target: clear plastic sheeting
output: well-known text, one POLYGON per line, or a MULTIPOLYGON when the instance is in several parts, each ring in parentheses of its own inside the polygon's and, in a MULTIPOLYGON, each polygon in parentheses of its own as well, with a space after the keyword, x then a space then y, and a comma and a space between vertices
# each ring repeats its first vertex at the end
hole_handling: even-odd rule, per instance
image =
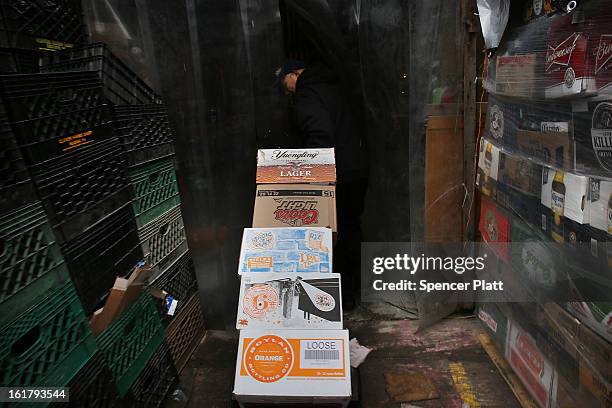
POLYGON ((481 29, 484 39, 486 48, 490 50, 497 48, 503 35, 508 19, 509 14, 510 0, 478 0, 477 2, 481 29))
POLYGON ((176 136, 176 153, 185 224, 190 249, 193 254, 208 327, 232 327, 238 284, 236 269, 242 229, 251 225, 253 207, 256 148, 296 147, 292 100, 281 92, 274 73, 287 57, 323 62, 334 71, 357 114, 355 118, 367 141, 370 178, 362 222, 365 241, 423 241, 428 217, 439 218, 427 208, 447 201, 446 191, 459 192, 452 205, 461 212, 465 187, 462 158, 442 139, 438 142, 434 117, 451 117, 441 129, 448 134, 462 138, 462 67, 463 27, 459 2, 442 1, 356 0, 327 1, 193 0, 165 2, 137 0, 84 1, 91 40, 104 42, 164 98, 176 136), (457 164, 459 178, 431 194, 430 204, 426 204, 426 149, 429 144, 446 153, 446 160, 457 164), (426 132, 433 128, 432 140, 426 142, 426 132))
POLYGON ((488 92, 488 105, 483 138, 480 142, 476 183, 481 195, 479 229, 493 259, 497 259, 497 270, 488 270, 489 278, 505 279, 508 300, 518 293, 529 298, 526 302, 501 301, 480 304, 478 315, 488 327, 501 329, 491 334, 540 406, 611 406, 612 374, 609 357, 612 350, 612 152, 612 29, 612 2, 605 0, 574 2, 546 0, 511 4, 509 24, 495 56, 487 61, 485 87, 488 92), (524 365, 527 359, 538 363, 548 373, 533 381, 524 365))

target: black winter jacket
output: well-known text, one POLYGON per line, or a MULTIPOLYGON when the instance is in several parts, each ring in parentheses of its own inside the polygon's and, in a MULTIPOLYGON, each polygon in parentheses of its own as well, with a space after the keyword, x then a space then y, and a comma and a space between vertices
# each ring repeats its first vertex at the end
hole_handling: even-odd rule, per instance
POLYGON ((342 92, 337 76, 326 66, 320 62, 308 65, 299 77, 297 81, 294 99, 294 109, 297 127, 300 133, 302 146, 312 148, 323 148, 334 147, 335 151, 338 182, 347 181, 367 177, 366 151, 360 127, 345 96, 342 92))

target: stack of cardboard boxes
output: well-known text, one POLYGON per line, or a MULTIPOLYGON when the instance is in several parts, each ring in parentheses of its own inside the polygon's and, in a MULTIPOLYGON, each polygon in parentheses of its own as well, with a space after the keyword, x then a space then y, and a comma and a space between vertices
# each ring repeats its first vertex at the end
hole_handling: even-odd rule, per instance
POLYGON ((489 74, 485 84, 489 94, 485 136, 480 145, 477 184, 482 194, 480 230, 497 263, 487 272, 505 281, 505 302, 480 304, 479 315, 510 364, 540 406, 612 406, 612 367, 609 363, 612 352, 612 291, 612 168, 610 164, 612 113, 610 28, 612 4, 611 0, 595 0, 581 5, 573 13, 555 11, 551 1, 548 12, 542 13, 542 2, 535 2, 528 22, 518 27, 509 25, 495 57, 489 61, 489 74))
POLYGON ((348 330, 343 330, 340 275, 332 272, 332 252, 336 229, 335 188, 335 162, 333 149, 276 149, 258 151, 257 190, 252 228, 245 228, 243 237, 238 270, 241 280, 236 326, 240 331, 234 390, 234 398, 243 406, 259 405, 324 403, 328 406, 348 406, 351 395, 348 330))

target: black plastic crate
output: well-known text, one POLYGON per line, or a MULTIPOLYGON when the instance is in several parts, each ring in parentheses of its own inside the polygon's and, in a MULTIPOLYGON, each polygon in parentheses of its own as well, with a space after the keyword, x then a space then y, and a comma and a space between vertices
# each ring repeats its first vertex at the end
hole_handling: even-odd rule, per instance
POLYGON ((168 345, 175 365, 180 372, 188 361, 191 355, 199 343, 204 333, 205 328, 204 321, 199 295, 195 293, 186 303, 185 307, 182 309, 168 327, 166 333, 166 341, 168 345))
POLYGON ((66 244, 62 245, 69 271, 85 311, 89 315, 102 306, 105 298, 114 284, 116 277, 126 277, 130 274, 137 262, 143 259, 143 254, 139 243, 136 226, 130 206, 126 206, 108 217, 77 238, 66 244))
POLYGON ((0 75, 0 86, 9 120, 12 123, 66 113, 99 106, 105 103, 102 84, 96 74, 91 72, 80 72, 76 73, 45 73, 0 75))
POLYGON ((167 396, 177 382, 178 376, 173 360, 167 345, 163 342, 132 385, 124 400, 125 406, 141 408, 156 408, 162 406, 167 396))
POLYGON ((116 138, 100 142, 73 154, 30 167, 30 173, 36 186, 38 194, 45 205, 47 213, 52 222, 59 242, 67 242, 85 231, 131 201, 131 190, 125 172, 125 157, 122 147, 116 138))
POLYGON ((80 0, 0 0, 0 46, 11 48, 54 50, 70 47, 74 44, 85 43, 87 39, 81 4, 80 0))
POLYGON ((34 50, 25 50, 4 48, 0 48, 0 74, 27 73, 35 73, 39 72, 40 66, 41 52, 34 50))
POLYGON ((0 314, 0 325, 26 310, 37 302, 48 293, 69 280, 69 275, 59 246, 56 241, 46 217, 41 203, 35 202, 0 216, 0 309, 12 312, 0 314))
POLYGON ((118 105, 131 104, 156 104, 161 103, 161 98, 125 64, 111 52, 109 48, 103 43, 96 43, 47 54, 41 68, 43 72, 92 71, 96 72, 104 83, 106 96, 113 103, 118 105))
POLYGON ((153 221, 138 230, 138 234, 141 242, 145 258, 149 263, 154 271, 154 278, 158 276, 169 268, 184 254, 188 251, 187 243, 180 206, 176 206, 153 221))
POLYGON ((131 105, 115 106, 113 110, 113 124, 116 135, 120 138, 126 149, 130 166, 154 160, 174 154, 174 134, 170 126, 166 109, 164 105, 150 104, 148 105, 131 105))
POLYGON ((0 99, 0 214, 6 213, 35 201, 36 195, 29 175, 26 166, 25 161, 18 146, 11 128, 8 122, 1 99, 0 99))
POLYGON ((63 387, 86 363, 94 354, 97 348, 96 342, 80 304, 72 283, 68 281, 47 296, 39 299, 39 303, 32 307, 9 323, 0 327, 0 386, 37 387, 63 387))
MULTIPOLYGON (((179 314, 182 309, 186 305, 188 300, 197 290, 197 283, 193 261, 189 252, 187 252, 169 268, 151 282, 151 286, 166 292, 179 302, 178 303, 175 315, 179 314)), ((164 313, 164 319, 167 315, 164 313)))
POLYGON ((101 352, 97 352, 88 362, 70 381, 67 385, 69 388, 69 403, 53 403, 50 407, 57 408, 67 407, 76 408, 112 408, 120 405, 119 395, 113 380, 112 374, 101 352))

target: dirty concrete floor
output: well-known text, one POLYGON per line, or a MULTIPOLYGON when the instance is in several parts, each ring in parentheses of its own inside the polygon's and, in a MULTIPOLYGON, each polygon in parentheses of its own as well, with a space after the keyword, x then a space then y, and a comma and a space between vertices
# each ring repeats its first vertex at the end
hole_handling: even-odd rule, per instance
MULTIPOLYGON (((362 345, 374 349, 357 371, 360 391, 360 402, 354 405, 365 408, 395 408, 418 407, 425 408, 468 407, 507 408, 520 407, 512 392, 498 372, 479 342, 477 335, 484 332, 479 320, 468 316, 456 316, 448 318, 425 330, 418 331, 418 321, 409 318, 415 315, 386 305, 365 306, 345 315, 345 327, 349 329, 351 338, 356 337, 362 345), (418 401, 394 400, 389 394, 385 373, 395 375, 418 373, 430 383, 438 396, 432 399, 418 401)), ((209 331, 181 374, 181 382, 189 391, 190 396, 187 408, 203 407, 218 408, 233 407, 231 399, 233 384, 237 342, 237 332, 209 331)))

